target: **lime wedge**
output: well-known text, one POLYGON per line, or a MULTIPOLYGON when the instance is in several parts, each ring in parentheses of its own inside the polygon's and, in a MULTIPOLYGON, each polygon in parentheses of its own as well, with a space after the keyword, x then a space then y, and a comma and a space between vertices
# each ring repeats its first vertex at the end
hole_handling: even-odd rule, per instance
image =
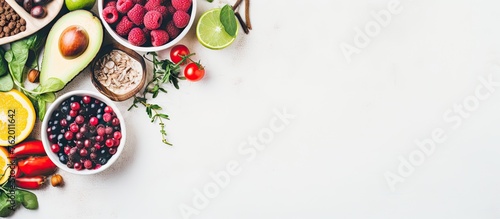
POLYGON ((220 21, 220 16, 221 8, 216 8, 210 10, 203 13, 198 22, 196 30, 196 34, 199 42, 204 46, 210 49, 218 50, 226 47, 233 43, 238 33, 238 25, 236 32, 235 37, 230 36, 224 29, 224 27, 220 21))

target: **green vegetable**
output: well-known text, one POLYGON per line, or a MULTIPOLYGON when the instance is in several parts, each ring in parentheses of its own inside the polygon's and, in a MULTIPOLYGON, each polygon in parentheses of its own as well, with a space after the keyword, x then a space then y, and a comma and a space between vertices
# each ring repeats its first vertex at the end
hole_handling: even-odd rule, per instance
POLYGON ((0 47, 0 76, 3 76, 7 74, 8 72, 8 67, 6 62, 4 58, 4 54, 5 54, 4 50, 0 47))
POLYGON ((226 5, 221 9, 220 16, 220 20, 223 25, 225 30, 229 35, 234 37, 236 34, 237 27, 237 23, 234 11, 230 5, 226 5))
POLYGON ((34 193, 24 190, 17 189, 15 192, 16 200, 17 201, 21 203, 26 209, 33 210, 38 208, 38 201, 36 196, 34 193))
MULTIPOLYGON (((166 139, 167 134, 165 129, 165 125, 162 119, 169 119, 168 115, 159 112, 163 108, 156 104, 148 103, 146 96, 148 94, 152 94, 152 98, 156 98, 160 92, 167 93, 167 92, 163 86, 164 84, 169 83, 173 85, 177 89, 179 89, 178 82, 184 78, 179 76, 180 72, 179 64, 183 63, 186 60, 183 60, 177 64, 175 64, 169 60, 160 60, 157 58, 157 54, 153 52, 149 52, 148 55, 152 55, 153 60, 145 59, 152 62, 153 62, 153 78, 147 83, 141 97, 141 96, 134 96, 134 100, 132 106, 127 110, 131 110, 133 107, 138 108, 138 104, 143 105, 146 109, 147 114, 153 124, 158 118, 160 127, 160 132, 162 136, 162 142, 168 145, 171 145, 166 139)), ((184 59, 190 58, 187 55, 184 59)))
POLYGON ((18 202, 14 199, 9 198, 6 193, 2 193, 1 195, 0 193, 0 217, 7 217, 11 215, 19 205, 19 202, 18 202))
POLYGON ((1 92, 5 92, 9 91, 13 88, 14 84, 12 79, 10 75, 11 74, 5 74, 7 75, 0 76, 0 90, 1 92))

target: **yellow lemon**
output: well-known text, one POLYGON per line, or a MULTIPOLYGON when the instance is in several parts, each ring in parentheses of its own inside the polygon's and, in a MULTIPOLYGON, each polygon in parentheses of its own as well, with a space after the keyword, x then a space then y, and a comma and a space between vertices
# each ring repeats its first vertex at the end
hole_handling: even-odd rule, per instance
POLYGON ((0 146, 12 146, 26 139, 30 134, 35 124, 36 114, 33 105, 26 95, 17 90, 13 89, 8 92, 0 92, 0 146))
POLYGON ((9 179, 11 172, 10 173, 10 168, 8 168, 9 163, 10 165, 10 161, 9 157, 10 153, 8 151, 5 147, 0 147, 0 185, 4 183, 9 179))

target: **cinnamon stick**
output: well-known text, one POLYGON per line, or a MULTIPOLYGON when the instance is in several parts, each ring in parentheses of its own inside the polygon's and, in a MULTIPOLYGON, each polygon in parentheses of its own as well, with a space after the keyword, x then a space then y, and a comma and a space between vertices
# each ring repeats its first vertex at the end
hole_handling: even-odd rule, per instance
POLYGON ((250 4, 250 0, 245 0, 245 18, 246 24, 248 29, 251 30, 252 28, 252 26, 250 20, 249 10, 250 4))
POLYGON ((245 34, 248 34, 249 32, 249 30, 247 26, 243 20, 239 12, 235 12, 235 16, 236 16, 239 22, 242 27, 245 34))
POLYGON ((243 0, 237 0, 233 6, 232 7, 233 11, 234 11, 238 8, 242 1, 243 0))

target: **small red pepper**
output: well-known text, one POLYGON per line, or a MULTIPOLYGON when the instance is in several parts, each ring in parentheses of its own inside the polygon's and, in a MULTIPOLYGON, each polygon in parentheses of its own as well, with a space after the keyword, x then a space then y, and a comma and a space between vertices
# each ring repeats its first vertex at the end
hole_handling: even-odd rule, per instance
POLYGON ((37 176, 33 177, 24 177, 16 178, 15 181, 16 186, 25 189, 36 189, 40 188, 43 185, 45 181, 45 177, 40 176, 37 176))
POLYGON ((13 158, 21 158, 30 156, 35 155, 46 155, 46 153, 44 149, 42 141, 38 140, 33 140, 29 141, 25 141, 18 144, 12 148, 10 157, 13 158))
POLYGON ((48 175, 56 171, 57 167, 50 159, 48 156, 42 156, 38 157, 30 157, 26 159, 18 161, 18 165, 19 171, 23 173, 25 177, 26 176, 29 177, 31 176, 48 175))

